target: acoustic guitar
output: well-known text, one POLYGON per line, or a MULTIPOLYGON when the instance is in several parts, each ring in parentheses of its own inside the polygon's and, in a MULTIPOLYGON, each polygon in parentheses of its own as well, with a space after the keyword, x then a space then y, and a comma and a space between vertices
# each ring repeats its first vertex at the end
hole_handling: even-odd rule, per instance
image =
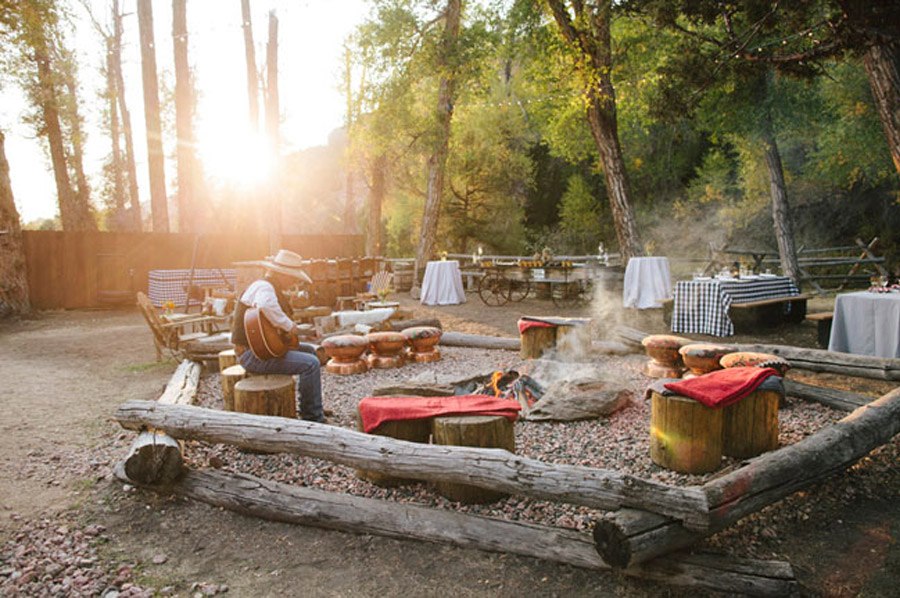
POLYGON ((283 356, 291 349, 298 349, 299 343, 297 336, 287 333, 273 325, 258 308, 248 308, 244 315, 244 325, 249 347, 256 357, 263 360, 283 356))

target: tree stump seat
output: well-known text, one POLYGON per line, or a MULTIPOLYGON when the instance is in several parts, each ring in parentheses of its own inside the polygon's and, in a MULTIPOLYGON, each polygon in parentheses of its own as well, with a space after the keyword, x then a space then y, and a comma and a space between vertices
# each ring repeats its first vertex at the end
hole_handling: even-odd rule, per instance
MULTIPOLYGON (((411 442, 428 443, 431 436, 432 418, 400 420, 384 422, 369 434, 378 435, 411 442)), ((394 487, 414 483, 419 480, 398 477, 369 470, 357 469, 356 474, 359 478, 382 487, 394 487)), ((363 431, 362 421, 357 413, 357 430, 363 431)))
POLYGON ((366 336, 369 346, 370 354, 368 360, 368 364, 370 368, 382 368, 387 369, 401 367, 404 362, 402 352, 406 344, 406 338, 400 332, 386 331, 372 332, 366 336))
POLYGON ((361 373, 368 371, 368 363, 361 357, 369 347, 369 342, 365 337, 354 335, 337 335, 323 340, 321 345, 329 359, 325 367, 327 372, 340 375, 349 375, 361 373))
POLYGON ((693 343, 690 339, 673 335, 659 334, 653 334, 645 337, 641 342, 649 359, 644 368, 644 373, 648 376, 656 378, 679 378, 683 371, 683 365, 679 351, 683 346, 693 343))
POLYGON ((234 411, 234 386, 240 381, 250 376, 241 364, 236 364, 220 370, 220 380, 221 380, 224 410, 229 411, 234 411))
POLYGON ((700 376, 715 370, 722 368, 720 361, 723 356, 734 351, 727 346, 707 343, 692 343, 683 346, 679 349, 679 353, 685 366, 689 367, 689 372, 684 374, 684 378, 700 376))
POLYGON ((297 409, 293 377, 289 375, 256 375, 236 382, 234 389, 234 411, 252 414, 297 418, 297 409))
POLYGON ((652 390, 651 397, 651 424, 650 455, 653 462, 663 467, 677 472, 698 474, 712 472, 719 467, 723 453, 723 410, 710 408, 695 400, 678 395, 664 395, 652 390))
POLYGON ((723 454, 738 459, 748 459, 778 448, 779 421, 778 410, 783 398, 782 394, 773 390, 757 390, 723 409, 723 454))
POLYGON ((440 351, 437 347, 442 335, 442 330, 436 327, 422 326, 405 328, 401 333, 405 338, 409 346, 408 358, 417 363, 427 363, 439 361, 441 357, 440 351))
POLYGON ((218 353, 219 373, 223 372, 227 368, 237 364, 237 358, 234 348, 222 350, 218 353))

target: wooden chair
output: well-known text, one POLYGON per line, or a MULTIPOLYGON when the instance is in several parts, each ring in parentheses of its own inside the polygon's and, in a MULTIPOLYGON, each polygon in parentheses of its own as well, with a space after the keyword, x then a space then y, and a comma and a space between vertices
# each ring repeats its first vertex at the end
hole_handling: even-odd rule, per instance
POLYGON ((193 342, 222 336, 217 329, 225 320, 219 317, 193 314, 178 314, 170 320, 160 315, 145 293, 137 292, 137 304, 152 333, 156 352, 156 361, 161 361, 164 353, 179 360, 183 358, 188 345, 193 342))
POLYGON ((371 279, 369 285, 369 292, 357 293, 356 298, 356 305, 357 309, 362 309, 366 302, 378 299, 380 294, 385 291, 388 293, 393 292, 392 284, 393 280, 393 273, 382 270, 374 274, 371 279))

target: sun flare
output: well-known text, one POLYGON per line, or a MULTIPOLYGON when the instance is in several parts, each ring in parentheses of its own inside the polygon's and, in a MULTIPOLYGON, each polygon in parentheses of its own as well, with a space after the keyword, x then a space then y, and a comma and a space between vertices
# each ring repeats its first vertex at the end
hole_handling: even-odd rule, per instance
POLYGON ((206 175, 220 182, 243 186, 252 186, 266 182, 273 173, 275 160, 271 147, 264 135, 246 130, 234 130, 230 125, 210 124, 198 130, 197 147, 198 155, 206 175))

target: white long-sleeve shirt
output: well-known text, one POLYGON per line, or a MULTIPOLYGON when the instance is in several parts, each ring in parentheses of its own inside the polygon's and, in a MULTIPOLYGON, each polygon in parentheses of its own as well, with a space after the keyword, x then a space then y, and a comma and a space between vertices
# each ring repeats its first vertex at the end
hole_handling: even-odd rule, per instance
POLYGON ((293 328, 294 324, 288 315, 286 315, 279 304, 274 286, 268 281, 261 279, 252 283, 244 292, 241 297, 240 301, 250 307, 255 307, 260 309, 270 323, 286 332, 290 332, 293 328))

